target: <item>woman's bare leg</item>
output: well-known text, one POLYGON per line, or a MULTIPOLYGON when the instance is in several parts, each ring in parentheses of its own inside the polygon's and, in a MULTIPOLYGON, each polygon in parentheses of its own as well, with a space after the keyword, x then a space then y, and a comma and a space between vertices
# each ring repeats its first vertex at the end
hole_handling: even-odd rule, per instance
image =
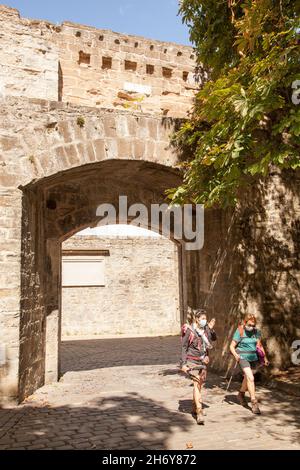
POLYGON ((255 385, 254 376, 252 371, 250 367, 246 367, 248 368, 244 368, 244 374, 245 376, 244 381, 246 378, 247 388, 248 390, 250 395, 251 401, 255 401, 256 400, 255 389, 255 385))
POLYGON ((248 389, 247 378, 245 374, 244 375, 243 380, 241 385, 240 392, 245 393, 248 389))
POLYGON ((196 381, 195 379, 194 382, 194 389, 193 394, 194 406, 194 410, 196 414, 197 418, 197 424, 204 424, 204 418, 202 408, 202 391, 203 381, 202 381, 200 376, 198 376, 196 381))
POLYGON ((195 379, 194 382, 193 398, 194 402, 195 409, 196 413, 197 411, 202 409, 202 395, 201 390, 202 384, 199 383, 197 378, 197 382, 195 379))
POLYGON ((258 403, 258 402, 256 398, 255 387, 255 382, 254 375, 251 369, 252 368, 245 368, 244 371, 247 381, 247 386, 250 394, 252 406, 252 412, 257 415, 262 413, 261 412, 259 408, 258 403))
POLYGON ((244 373, 243 379, 240 390, 238 394, 238 398, 241 405, 245 407, 249 406, 247 404, 247 402, 245 396, 245 394, 248 389, 248 383, 246 375, 244 373))

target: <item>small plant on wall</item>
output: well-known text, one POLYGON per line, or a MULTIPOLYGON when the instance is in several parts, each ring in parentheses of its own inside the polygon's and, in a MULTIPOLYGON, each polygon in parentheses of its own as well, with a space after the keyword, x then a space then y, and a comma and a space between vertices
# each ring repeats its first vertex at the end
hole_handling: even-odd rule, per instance
POLYGON ((85 120, 84 117, 80 116, 77 118, 77 125, 82 128, 83 128, 85 124, 85 120))

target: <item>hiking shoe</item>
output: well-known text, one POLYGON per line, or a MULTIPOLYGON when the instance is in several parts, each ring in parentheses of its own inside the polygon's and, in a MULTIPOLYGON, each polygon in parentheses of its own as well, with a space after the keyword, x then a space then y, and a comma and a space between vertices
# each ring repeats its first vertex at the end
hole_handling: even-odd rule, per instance
POLYGON ((261 412, 258 405, 258 401, 256 400, 252 401, 251 400, 252 406, 252 413, 255 414, 260 415, 261 413, 261 412))
POLYGON ((238 399, 241 405, 241 406, 246 407, 248 406, 247 403, 245 396, 245 392, 243 392, 239 391, 238 395, 238 399))
POLYGON ((199 425, 204 425, 205 421, 204 416, 202 410, 198 410, 200 411, 197 411, 197 418, 196 418, 198 426, 199 425))

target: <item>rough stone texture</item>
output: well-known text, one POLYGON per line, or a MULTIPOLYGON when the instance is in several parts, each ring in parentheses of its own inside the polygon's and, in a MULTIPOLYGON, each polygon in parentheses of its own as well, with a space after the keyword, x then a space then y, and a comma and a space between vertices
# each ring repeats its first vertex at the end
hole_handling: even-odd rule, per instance
POLYGON ((0 58, 0 94, 31 97, 68 102, 81 105, 119 109, 125 109, 130 113, 136 110, 158 114, 162 116, 185 117, 187 112, 191 107, 195 91, 206 75, 202 69, 195 73, 195 56, 191 47, 121 34, 67 22, 57 26, 46 21, 21 18, 17 10, 0 5, 0 15, 2 24, 0 58))
POLYGON ((1 124, 1 185, 7 190, 18 185, 26 186, 33 181, 37 181, 44 177, 49 177, 69 169, 107 160, 122 160, 147 161, 170 167, 175 166, 178 161, 176 153, 170 145, 170 138, 178 122, 168 118, 163 119, 157 116, 144 115, 137 112, 130 114, 125 111, 119 111, 113 112, 109 110, 91 108, 41 100, 8 97, 2 101, 1 110, 3 118, 1 124), (81 117, 85 120, 82 128, 77 122, 81 117))
POLYGON ((249 409, 239 406, 237 399, 238 383, 234 380, 226 393, 227 382, 209 371, 207 384, 203 397, 206 424, 198 426, 191 414, 192 402, 192 390, 190 380, 179 374, 177 361, 180 349, 180 337, 164 338, 140 338, 69 341, 62 344, 62 369, 64 376, 58 383, 42 387, 21 406, 0 410, 0 449, 62 449, 163 450, 182 450, 193 454, 193 450, 299 450, 299 424, 300 412, 297 399, 259 386, 258 394, 262 416, 254 416, 249 409))
MULTIPOLYGON (((1 366, 1 393, 7 399, 13 398, 21 400, 46 383, 58 379, 59 372, 61 324, 60 271, 61 243, 80 230, 98 224, 97 207, 102 203, 111 203, 117 208, 120 195, 128 195, 128 204, 143 203, 149 212, 151 205, 165 202, 165 190, 181 183, 180 157, 170 143, 171 136, 192 102, 192 91, 186 89, 180 78, 181 72, 192 68, 191 49, 133 38, 66 23, 60 27, 41 21, 21 19, 16 10, 0 6, 0 15, 4 26, 1 30, 0 71, 1 94, 0 151, 0 307, 0 341, 5 352, 5 362, 1 366), (140 97, 130 92, 140 84, 152 87, 153 93, 139 101, 140 97), (112 55, 112 69, 96 69, 103 52, 112 55), (100 85, 110 91, 107 96, 98 98, 100 85), (145 72, 147 65, 155 65, 154 76, 145 72), (62 44, 71 50, 68 57, 63 56, 62 44), (34 66, 34 73, 26 68, 30 57, 34 66), (114 104, 115 94, 126 106, 114 104), (177 62, 171 79, 169 70, 177 62), (67 58, 71 57, 72 67, 67 67, 67 58), (95 41, 104 45, 95 47, 95 41)), ((274 368, 290 366, 290 346, 299 336, 299 229, 299 172, 273 172, 270 178, 259 183, 246 193, 240 206, 234 211, 206 211, 204 248, 199 252, 186 252, 184 240, 178 243, 180 316, 183 320, 187 305, 195 307, 206 305, 210 316, 216 316, 219 340, 214 362, 217 367, 225 367, 229 341, 241 313, 248 310, 258 312, 274 368)))
POLYGON ((191 106, 193 98, 198 86, 196 80, 203 80, 203 71, 195 77, 195 56, 192 48, 171 43, 166 43, 133 36, 127 36, 109 31, 64 22, 61 27, 61 31, 55 34, 53 39, 58 46, 61 70, 63 78, 62 93, 63 101, 68 101, 72 103, 103 107, 124 108, 129 110, 140 109, 145 112, 153 112, 176 117, 184 117, 191 106), (80 59, 80 53, 85 54, 85 60, 80 59), (112 62, 108 69, 107 62, 112 62))
MULTIPOLYGON (((60 242, 82 229, 97 223, 96 209, 102 203, 111 203, 118 207, 119 195, 128 195, 128 206, 137 202, 144 203, 149 212, 153 203, 164 203, 164 191, 180 182, 180 174, 176 168, 177 156, 169 141, 177 122, 171 119, 122 111, 114 112, 106 110, 26 98, 6 97, 2 103, 3 120, 0 127, 2 238, 3 273, 2 278, 2 341, 7 351, 6 380, 1 380, 5 395, 23 397, 44 383, 45 377, 58 378, 57 360, 59 355, 58 340, 60 333, 59 323, 53 331, 53 323, 49 318, 57 318, 60 302, 59 286, 60 280, 60 242), (51 328, 52 334, 46 333, 46 317, 51 328), (83 128, 78 124, 78 116, 84 118, 83 128), (50 367, 45 371, 45 362, 50 367)), ((180 293, 182 310, 188 301, 184 293, 186 274, 182 271, 180 293)))
POLYGON ((114 335, 162 335, 177 334, 180 330, 179 279, 178 252, 177 245, 164 237, 106 237, 74 236, 63 243, 62 250, 109 250, 109 255, 104 257, 105 287, 62 287, 62 337, 73 336, 114 335))
POLYGON ((32 98, 51 99, 56 100, 58 92, 58 64, 59 58, 57 45, 53 41, 52 37, 55 26, 43 21, 37 21, 20 18, 19 12, 14 9, 0 5, 1 32, 0 35, 0 96, 4 95, 23 96, 32 98))
POLYGON ((190 262, 190 271, 194 272, 193 286, 189 285, 188 297, 193 299, 193 304, 206 304, 210 316, 216 316, 222 325, 222 330, 218 327, 220 334, 217 346, 219 354, 214 357, 214 366, 220 368, 226 367, 229 353, 228 349, 238 319, 248 312, 252 312, 257 315, 274 373, 291 365, 291 347, 293 342, 300 337, 300 219, 300 172, 274 171, 270 177, 261 181, 255 186, 247 190, 243 196, 240 205, 233 211, 210 210, 206 212, 205 223, 205 246, 190 262))

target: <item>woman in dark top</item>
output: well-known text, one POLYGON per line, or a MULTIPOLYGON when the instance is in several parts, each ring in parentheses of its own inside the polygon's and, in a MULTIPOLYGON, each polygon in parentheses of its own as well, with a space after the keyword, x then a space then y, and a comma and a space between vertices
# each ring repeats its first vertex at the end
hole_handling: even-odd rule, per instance
POLYGON ((217 339, 214 329, 215 323, 215 319, 212 319, 208 324, 207 321, 206 312, 203 308, 198 310, 192 310, 188 313, 187 322, 182 328, 182 346, 181 369, 184 372, 190 375, 194 382, 193 399, 193 412, 197 415, 197 424, 204 424, 204 420, 202 406, 202 388, 207 376, 206 368, 209 362, 208 352, 212 347, 211 343, 217 339), (193 369, 201 366, 203 367, 196 376, 190 374, 193 369))

